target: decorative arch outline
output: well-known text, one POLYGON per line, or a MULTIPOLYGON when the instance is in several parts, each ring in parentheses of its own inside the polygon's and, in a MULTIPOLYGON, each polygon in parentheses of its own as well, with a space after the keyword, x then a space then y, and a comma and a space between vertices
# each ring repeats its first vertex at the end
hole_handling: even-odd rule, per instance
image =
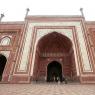
MULTIPOLYGON (((58 36, 59 40, 61 39, 62 42, 62 38, 64 41, 65 42, 65 46, 63 45, 62 47, 65 47, 65 49, 67 49, 67 52, 69 52, 68 50, 72 49, 72 41, 69 38, 64 35, 62 35, 62 34, 54 31, 55 32, 49 33, 47 35, 45 35, 43 37, 41 37, 41 39, 39 39, 39 40, 36 47, 36 53, 35 53, 35 61, 34 61, 35 63, 34 63, 34 67, 33 67, 33 75, 35 75, 35 67, 36 65, 35 64, 37 64, 37 62, 35 62, 37 60, 36 58, 37 58, 37 52, 39 52, 38 50, 40 49, 38 47, 41 44, 42 45, 42 48, 41 49, 43 48, 43 46, 45 46, 45 45, 42 45, 43 44, 44 39, 47 39, 50 36, 50 37, 53 37, 55 35, 55 36, 58 36), (66 44, 68 44, 66 45, 66 44), (67 48, 68 48, 68 49, 67 48)), ((63 73, 63 70, 62 70, 62 73, 63 73)), ((45 44, 46 44, 46 41, 45 44)), ((38 73, 38 70, 37 70, 38 73)), ((46 72, 47 72, 47 69, 46 72)), ((54 40, 54 39, 53 39, 54 40)), ((60 44, 61 45, 61 44, 60 44)), ((48 63, 48 62, 47 63, 48 63)))

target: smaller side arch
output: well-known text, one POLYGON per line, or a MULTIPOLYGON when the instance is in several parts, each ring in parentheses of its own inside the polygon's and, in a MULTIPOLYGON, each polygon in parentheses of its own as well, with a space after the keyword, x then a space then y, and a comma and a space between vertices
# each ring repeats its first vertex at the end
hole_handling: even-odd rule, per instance
POLYGON ((4 70, 7 60, 7 59, 4 55, 0 54, 0 82, 2 79, 2 77, 4 70))

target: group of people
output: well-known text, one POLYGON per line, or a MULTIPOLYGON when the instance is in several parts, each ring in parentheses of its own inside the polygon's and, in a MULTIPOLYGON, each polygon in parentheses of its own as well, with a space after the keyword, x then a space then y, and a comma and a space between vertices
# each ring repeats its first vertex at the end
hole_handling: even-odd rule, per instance
POLYGON ((67 79, 64 77, 61 78, 57 76, 58 77, 53 76, 51 80, 49 81, 54 82, 62 83, 64 81, 66 85, 67 83, 67 79))
MULTIPOLYGON (((60 83, 65 82, 66 85, 67 83, 67 79, 64 77, 52 76, 54 77, 50 77, 48 80, 45 76, 45 80, 48 82, 56 82, 60 83)), ((39 79, 36 79, 36 83, 38 80, 39 79)))

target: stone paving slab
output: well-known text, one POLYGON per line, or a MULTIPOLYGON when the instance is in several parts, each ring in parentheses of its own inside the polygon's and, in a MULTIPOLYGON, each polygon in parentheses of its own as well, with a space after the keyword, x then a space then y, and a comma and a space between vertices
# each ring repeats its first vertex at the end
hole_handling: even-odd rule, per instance
POLYGON ((95 85, 93 84, 94 85, 88 84, 89 85, 75 84, 60 84, 44 83, 34 83, 30 84, 0 84, 0 95, 95 95, 95 85))

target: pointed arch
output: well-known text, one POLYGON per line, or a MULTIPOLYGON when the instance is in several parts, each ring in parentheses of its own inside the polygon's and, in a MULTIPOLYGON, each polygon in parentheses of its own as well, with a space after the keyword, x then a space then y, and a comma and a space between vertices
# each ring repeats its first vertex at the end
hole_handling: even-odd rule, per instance
POLYGON ((52 46, 51 49, 52 47, 51 51, 55 50, 55 51, 59 51, 60 48, 61 52, 63 51, 63 52, 67 51, 65 52, 69 52, 72 46, 72 43, 70 39, 64 35, 62 35, 62 34, 55 31, 51 33, 49 33, 41 38, 38 42, 38 43, 37 47, 41 49, 42 52, 43 50, 46 51, 49 49, 50 51, 50 48, 48 47, 52 46), (61 48, 62 46, 63 48, 64 49, 61 48), (54 49, 54 47, 55 47, 55 48, 54 49), (58 49, 59 50, 57 50, 57 49, 58 49))
MULTIPOLYGON (((55 31, 51 33, 49 33, 41 38, 38 42, 36 49, 35 58, 35 60, 33 70, 33 76, 34 80, 46 79, 47 75, 47 67, 50 62, 49 60, 60 60, 57 62, 54 63, 58 63, 62 63, 62 74, 60 78, 61 78, 65 75, 67 77, 69 78, 67 79, 72 79, 73 76, 76 76, 76 72, 75 70, 76 68, 74 64, 75 64, 74 58, 74 54, 72 45, 72 41, 67 37, 64 35, 62 35, 62 34, 55 31), (61 60, 61 62, 60 61, 61 60)), ((57 68, 56 69, 57 71, 57 68)))

